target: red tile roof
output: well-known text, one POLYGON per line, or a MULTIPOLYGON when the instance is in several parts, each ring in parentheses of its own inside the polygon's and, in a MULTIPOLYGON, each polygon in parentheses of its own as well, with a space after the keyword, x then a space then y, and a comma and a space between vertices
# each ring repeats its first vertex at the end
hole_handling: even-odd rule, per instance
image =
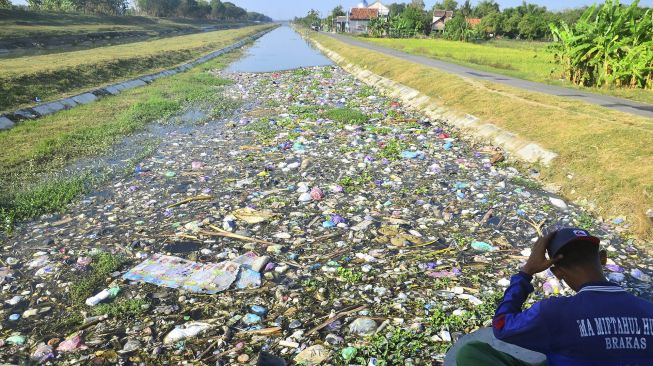
POLYGON ((353 8, 352 10, 351 8, 350 20, 369 20, 373 18, 377 18, 379 15, 378 9, 372 8, 353 8))
POLYGON ((479 18, 467 18, 465 19, 468 24, 472 26, 477 26, 481 24, 481 19, 479 18))

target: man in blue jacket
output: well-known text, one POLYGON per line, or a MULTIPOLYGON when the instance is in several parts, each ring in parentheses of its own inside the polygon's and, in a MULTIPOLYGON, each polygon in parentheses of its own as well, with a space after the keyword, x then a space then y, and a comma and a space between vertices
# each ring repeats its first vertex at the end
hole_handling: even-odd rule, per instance
MULTIPOLYGON (((584 230, 575 228, 565 228, 538 239, 527 262, 517 274, 513 276, 493 319, 493 331, 497 339, 528 349, 545 354, 548 360, 543 365, 556 366, 564 365, 583 366, 653 366, 653 303, 632 295, 616 284, 607 281, 601 268, 605 261, 605 251, 599 251, 599 240, 584 230), (562 280, 575 291, 576 295, 569 297, 554 297, 537 302, 527 309, 522 311, 523 304, 534 289, 531 283, 534 274, 550 269, 558 279, 562 280), (550 259, 545 256, 546 250, 550 259)), ((459 350, 457 357, 457 366, 530 365, 481 342, 470 342, 459 350)))

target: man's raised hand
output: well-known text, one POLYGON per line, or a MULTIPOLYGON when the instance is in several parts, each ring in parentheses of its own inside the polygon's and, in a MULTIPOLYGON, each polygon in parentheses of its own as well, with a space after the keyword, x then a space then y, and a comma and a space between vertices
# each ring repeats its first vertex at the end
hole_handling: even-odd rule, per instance
POLYGON ((555 232, 552 232, 543 237, 539 237, 533 247, 529 258, 526 263, 521 269, 522 272, 532 275, 546 270, 563 258, 561 254, 552 259, 546 259, 546 249, 549 243, 555 234, 555 232))

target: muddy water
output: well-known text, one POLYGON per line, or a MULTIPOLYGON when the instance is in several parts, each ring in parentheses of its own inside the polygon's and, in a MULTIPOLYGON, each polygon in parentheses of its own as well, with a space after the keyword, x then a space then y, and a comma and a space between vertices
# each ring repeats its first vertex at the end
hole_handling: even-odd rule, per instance
POLYGON ((268 72, 288 70, 304 67, 332 65, 332 62, 300 37, 300 35, 287 25, 284 25, 267 34, 254 43, 254 45, 248 49, 244 57, 230 65, 226 70, 228 72, 268 72))

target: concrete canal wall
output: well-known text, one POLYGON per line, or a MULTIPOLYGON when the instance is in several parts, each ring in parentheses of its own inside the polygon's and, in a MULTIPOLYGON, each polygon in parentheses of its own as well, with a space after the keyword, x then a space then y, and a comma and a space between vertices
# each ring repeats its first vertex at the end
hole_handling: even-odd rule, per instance
POLYGON ((113 95, 118 95, 124 90, 132 89, 138 87, 144 86, 160 78, 174 75, 237 49, 261 37, 276 28, 270 28, 219 50, 210 53, 193 61, 182 64, 176 67, 151 74, 113 84, 65 98, 21 109, 15 111, 4 115, 0 115, 0 130, 4 130, 12 128, 21 121, 34 119, 85 104, 93 102, 103 97, 113 95))

